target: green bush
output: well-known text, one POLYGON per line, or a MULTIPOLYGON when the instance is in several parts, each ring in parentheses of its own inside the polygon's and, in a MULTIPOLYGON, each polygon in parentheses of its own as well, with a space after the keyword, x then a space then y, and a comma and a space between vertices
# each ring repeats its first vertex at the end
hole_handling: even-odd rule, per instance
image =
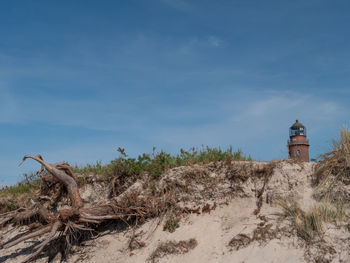
POLYGON ((122 155, 109 163, 110 164, 102 165, 100 161, 93 165, 89 164, 82 167, 75 168, 75 172, 82 174, 91 173, 113 177, 116 176, 134 176, 146 173, 156 179, 157 178, 168 169, 179 166, 189 165, 197 163, 205 163, 232 160, 252 160, 250 156, 244 156, 241 150, 233 151, 232 147, 230 147, 226 150, 222 150, 221 148, 211 148, 207 146, 200 149, 193 148, 188 151, 181 149, 179 154, 173 155, 167 153, 163 151, 156 153, 154 148, 152 153, 139 155, 138 158, 131 158, 127 156, 124 149, 118 148, 118 152, 122 155))

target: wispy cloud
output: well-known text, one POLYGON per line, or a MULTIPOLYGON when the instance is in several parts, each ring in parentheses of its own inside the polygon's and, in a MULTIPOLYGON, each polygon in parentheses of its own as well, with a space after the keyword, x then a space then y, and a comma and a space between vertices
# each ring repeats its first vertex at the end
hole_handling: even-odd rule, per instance
MULTIPOLYGON (((207 144, 212 145, 232 145, 236 147, 242 147, 257 158, 282 158, 286 157, 285 141, 287 140, 289 126, 297 119, 303 122, 308 128, 314 143, 323 143, 315 141, 313 137, 319 132, 323 132, 328 136, 336 134, 345 117, 349 115, 349 108, 330 100, 300 93, 294 93, 276 92, 272 95, 267 93, 256 91, 257 92, 235 95, 235 92, 218 95, 212 95, 212 99, 215 103, 211 105, 209 111, 215 112, 214 115, 219 121, 211 123, 203 123, 199 125, 167 128, 156 131, 154 135, 161 144, 177 146, 181 144, 189 147, 195 145, 207 144), (270 147, 268 155, 263 147, 270 147), (271 146, 266 146, 271 142, 271 146), (328 126, 328 130, 324 129, 328 126)), ((201 109, 197 110, 197 118, 201 118, 201 109)), ((314 154, 320 149, 312 149, 312 154, 314 154)))
POLYGON ((225 41, 222 39, 216 36, 200 37, 195 37, 197 36, 186 39, 188 40, 185 39, 181 42, 179 44, 179 53, 184 55, 197 54, 201 53, 204 50, 219 48, 225 47, 226 45, 225 41))
POLYGON ((278 95, 267 96, 252 102, 246 107, 246 111, 237 117, 237 121, 239 121, 248 118, 254 118, 278 116, 293 116, 301 118, 311 119, 321 121, 329 121, 343 112, 339 105, 332 101, 314 96, 297 93, 291 93, 282 92, 278 95))
POLYGON ((219 38, 215 36, 210 36, 208 39, 209 44, 212 46, 217 48, 218 47, 222 46, 224 42, 219 38))

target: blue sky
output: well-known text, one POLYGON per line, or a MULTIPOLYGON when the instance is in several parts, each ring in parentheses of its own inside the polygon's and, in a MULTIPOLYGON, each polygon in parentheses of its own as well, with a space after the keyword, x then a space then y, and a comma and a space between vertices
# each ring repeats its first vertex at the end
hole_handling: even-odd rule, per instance
POLYGON ((330 149, 331 140, 337 137, 341 126, 349 124, 350 102, 350 5, 349 1, 304 0, 252 1, 248 0, 212 1, 203 0, 91 1, 12 1, 1 2, 0 20, 0 185, 12 184, 21 179, 21 174, 39 169, 38 165, 30 161, 17 168, 18 163, 25 154, 42 154, 45 160, 52 162, 65 160, 79 165, 100 160, 106 162, 118 156, 117 147, 124 147, 131 157, 152 150, 152 146, 176 154, 180 149, 203 145, 240 148, 258 160, 269 160, 287 157, 286 143, 289 126, 298 118, 307 128, 311 145, 310 152, 312 158, 330 149))

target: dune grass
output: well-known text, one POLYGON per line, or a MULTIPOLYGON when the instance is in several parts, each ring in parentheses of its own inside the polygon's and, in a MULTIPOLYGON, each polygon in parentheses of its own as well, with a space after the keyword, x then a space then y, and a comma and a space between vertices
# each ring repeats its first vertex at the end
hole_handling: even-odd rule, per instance
POLYGON ((310 212, 306 212, 302 209, 300 207, 298 203, 294 201, 290 202, 281 202, 281 205, 284 211, 284 216, 290 218, 293 224, 297 231, 297 234, 302 238, 307 241, 312 240, 316 235, 320 235, 322 233, 322 229, 321 218, 318 212, 314 209, 310 212))
POLYGON ((35 191, 39 188, 40 182, 39 180, 34 180, 30 182, 26 181, 24 181, 20 182, 15 185, 9 187, 5 187, 0 190, 0 213, 11 211, 16 209, 20 207, 29 202, 29 199, 34 197, 35 195, 35 191))
POLYGON ((350 183, 350 131, 343 127, 340 132, 340 138, 333 141, 333 150, 321 156, 321 159, 317 166, 313 177, 313 181, 315 185, 322 186, 327 184, 331 189, 337 181, 342 181, 346 183, 350 183))
POLYGON ((296 201, 283 201, 279 203, 283 207, 284 215, 291 220, 297 231, 298 235, 305 240, 309 241, 313 239, 317 236, 323 236, 323 230, 322 223, 332 223, 339 226, 341 222, 345 222, 349 218, 345 211, 345 204, 340 201, 334 204, 330 202, 323 202, 314 206, 310 211, 304 211, 299 205, 296 201))
POLYGON ((99 161, 95 164, 88 164, 81 167, 75 168, 75 172, 82 174, 91 173, 113 177, 117 175, 127 175, 125 176, 141 175, 146 173, 155 179, 157 178, 168 169, 175 167, 200 163, 205 163, 232 160, 252 160, 250 156, 245 156, 241 150, 233 151, 232 146, 225 150, 218 148, 203 147, 199 149, 193 148, 188 151, 181 149, 179 154, 175 155, 172 155, 163 151, 156 153, 154 148, 152 153, 139 155, 138 158, 132 158, 128 157, 124 150, 120 148, 118 150, 121 156, 111 161, 110 163, 103 165, 99 161))

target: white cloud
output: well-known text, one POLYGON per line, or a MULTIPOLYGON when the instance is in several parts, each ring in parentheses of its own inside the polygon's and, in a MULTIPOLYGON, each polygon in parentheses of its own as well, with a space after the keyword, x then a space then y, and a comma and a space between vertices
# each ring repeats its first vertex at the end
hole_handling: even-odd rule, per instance
POLYGON ((223 44, 223 40, 222 40, 219 38, 215 36, 210 36, 208 39, 209 45, 216 48, 222 46, 223 44))
POLYGON ((201 49, 216 48, 220 48, 225 46, 225 41, 220 38, 216 36, 203 37, 199 37, 195 36, 190 38, 182 40, 178 45, 179 45, 177 54, 185 55, 187 56, 191 54, 199 54, 201 49))

